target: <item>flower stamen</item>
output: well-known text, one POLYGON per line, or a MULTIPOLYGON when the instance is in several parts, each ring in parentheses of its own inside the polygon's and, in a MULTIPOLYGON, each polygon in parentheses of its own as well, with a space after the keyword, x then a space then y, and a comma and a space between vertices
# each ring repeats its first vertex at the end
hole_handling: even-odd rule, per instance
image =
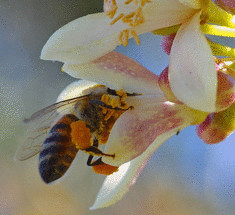
POLYGON ((131 34, 133 37, 137 45, 141 44, 140 43, 140 40, 136 32, 137 31, 131 30, 131 34))
POLYGON ((127 28, 125 31, 124 29, 121 33, 120 31, 119 40, 120 44, 121 44, 126 47, 128 44, 129 35, 129 31, 127 28))
MULTIPOLYGON (((143 8, 147 3, 151 3, 151 0, 126 0, 125 3, 126 5, 134 2, 135 6, 136 4, 136 9, 128 14, 120 13, 122 14, 120 14, 110 22, 110 25, 113 25, 120 20, 124 23, 127 23, 131 28, 134 27, 135 27, 145 22, 144 16, 143 13, 143 8)), ((111 18, 113 17, 116 12, 117 8, 117 6, 115 0, 105 0, 105 13, 111 18)), ((120 44, 127 46, 128 44, 129 34, 129 30, 127 29, 120 32, 119 37, 120 44)), ((135 30, 131 30, 131 34, 134 38, 136 42, 139 46, 140 43, 140 40, 135 30)))
POLYGON ((133 20, 129 25, 132 27, 134 27, 143 23, 144 23, 144 18, 142 10, 142 7, 138 7, 138 8, 133 19, 133 20))
POLYGON ((105 0, 104 3, 104 10, 105 14, 111 18, 112 19, 116 13, 117 9, 118 8, 115 0, 105 0))
POLYGON ((109 24, 112 25, 114 24, 122 18, 124 17, 124 14, 123 13, 119 14, 114 20, 111 20, 113 21, 109 24))
POLYGON ((132 2, 134 1, 132 0, 127 0, 125 3, 126 5, 131 3, 132 2))
POLYGON ((142 7, 146 5, 144 4, 151 3, 151 0, 141 0, 141 5, 142 7))
POLYGON ((130 23, 131 22, 133 17, 135 16, 136 12, 133 12, 123 17, 122 20, 123 23, 130 23))

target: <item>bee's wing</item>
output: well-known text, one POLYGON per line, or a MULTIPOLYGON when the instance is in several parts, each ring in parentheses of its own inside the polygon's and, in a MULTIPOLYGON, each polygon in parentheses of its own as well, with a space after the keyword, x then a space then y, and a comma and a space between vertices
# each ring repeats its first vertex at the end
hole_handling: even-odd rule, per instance
POLYGON ((68 113, 73 113, 74 107, 76 103, 82 100, 87 99, 89 95, 86 95, 82 96, 66 100, 56 103, 41 110, 33 114, 29 119, 25 119, 24 122, 28 127, 27 131, 26 138, 23 143, 18 149, 15 155, 15 159, 18 160, 22 161, 30 158, 40 152, 43 143, 52 126, 64 115, 68 113))

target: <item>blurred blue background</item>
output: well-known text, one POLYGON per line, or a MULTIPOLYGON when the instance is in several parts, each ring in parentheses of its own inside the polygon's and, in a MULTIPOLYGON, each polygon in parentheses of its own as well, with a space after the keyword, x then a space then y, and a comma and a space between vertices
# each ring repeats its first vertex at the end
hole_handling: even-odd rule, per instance
MULTIPOLYGON (((29 116, 36 111, 55 102, 58 95, 74 79, 61 71, 62 64, 39 60, 40 52, 42 47, 53 32, 70 21, 87 14, 102 11, 102 1, 98 2, 79 0, 21 1, 14 0, 0 2, 0 98, 1 103, 0 112, 0 200, 0 214, 112 214, 220 214, 234 214, 235 208, 235 134, 232 135, 220 144, 212 145, 205 144, 196 136, 195 127, 191 126, 181 131, 179 135, 171 138, 157 151, 148 163, 136 183, 122 200, 110 208, 93 211, 87 210, 93 203, 104 177, 95 175, 85 164, 85 156, 79 154, 68 175, 60 183, 50 186, 43 184, 38 173, 37 157, 31 159, 24 162, 18 163, 13 161, 13 156, 23 137, 25 129, 21 123, 23 118, 29 116)), ((117 50, 136 60, 153 72, 158 74, 168 65, 168 56, 162 52, 159 45, 161 38, 148 33, 140 36, 141 45, 137 46, 132 39, 127 48, 119 46, 117 50)), ((234 41, 226 39, 221 41, 235 47, 234 41)))

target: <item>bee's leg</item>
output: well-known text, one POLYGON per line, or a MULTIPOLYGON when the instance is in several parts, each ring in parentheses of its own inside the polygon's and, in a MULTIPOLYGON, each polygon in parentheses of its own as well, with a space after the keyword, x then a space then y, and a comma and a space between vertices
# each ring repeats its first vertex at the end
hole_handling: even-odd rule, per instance
POLYGON ((84 151, 88 153, 93 156, 104 156, 113 157, 114 159, 115 155, 116 154, 107 154, 102 152, 101 150, 94 146, 91 146, 85 149, 81 149, 84 151))
POLYGON ((87 163, 88 166, 92 166, 99 165, 103 163, 101 159, 103 159, 101 157, 96 160, 97 161, 92 162, 93 157, 91 154, 88 158, 87 163))
MULTIPOLYGON (((92 166, 99 165, 103 163, 102 160, 102 158, 101 157, 96 160, 97 161, 92 162, 92 160, 94 156, 93 155, 89 155, 87 162, 88 167, 89 166, 92 166)), ((96 147, 98 147, 98 139, 96 138, 94 138, 93 142, 93 146, 96 147)))

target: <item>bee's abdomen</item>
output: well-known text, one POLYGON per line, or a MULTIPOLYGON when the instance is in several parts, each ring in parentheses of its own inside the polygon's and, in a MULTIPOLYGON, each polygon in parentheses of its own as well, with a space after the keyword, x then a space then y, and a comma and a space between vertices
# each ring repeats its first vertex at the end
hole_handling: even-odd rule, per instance
POLYGON ((70 124, 75 121, 80 120, 77 117, 71 114, 69 114, 62 117, 51 129, 46 139, 43 144, 42 149, 39 156, 39 171, 42 178, 44 182, 49 183, 54 181, 62 177, 68 169, 77 154, 78 150, 71 140, 71 129, 70 124))

